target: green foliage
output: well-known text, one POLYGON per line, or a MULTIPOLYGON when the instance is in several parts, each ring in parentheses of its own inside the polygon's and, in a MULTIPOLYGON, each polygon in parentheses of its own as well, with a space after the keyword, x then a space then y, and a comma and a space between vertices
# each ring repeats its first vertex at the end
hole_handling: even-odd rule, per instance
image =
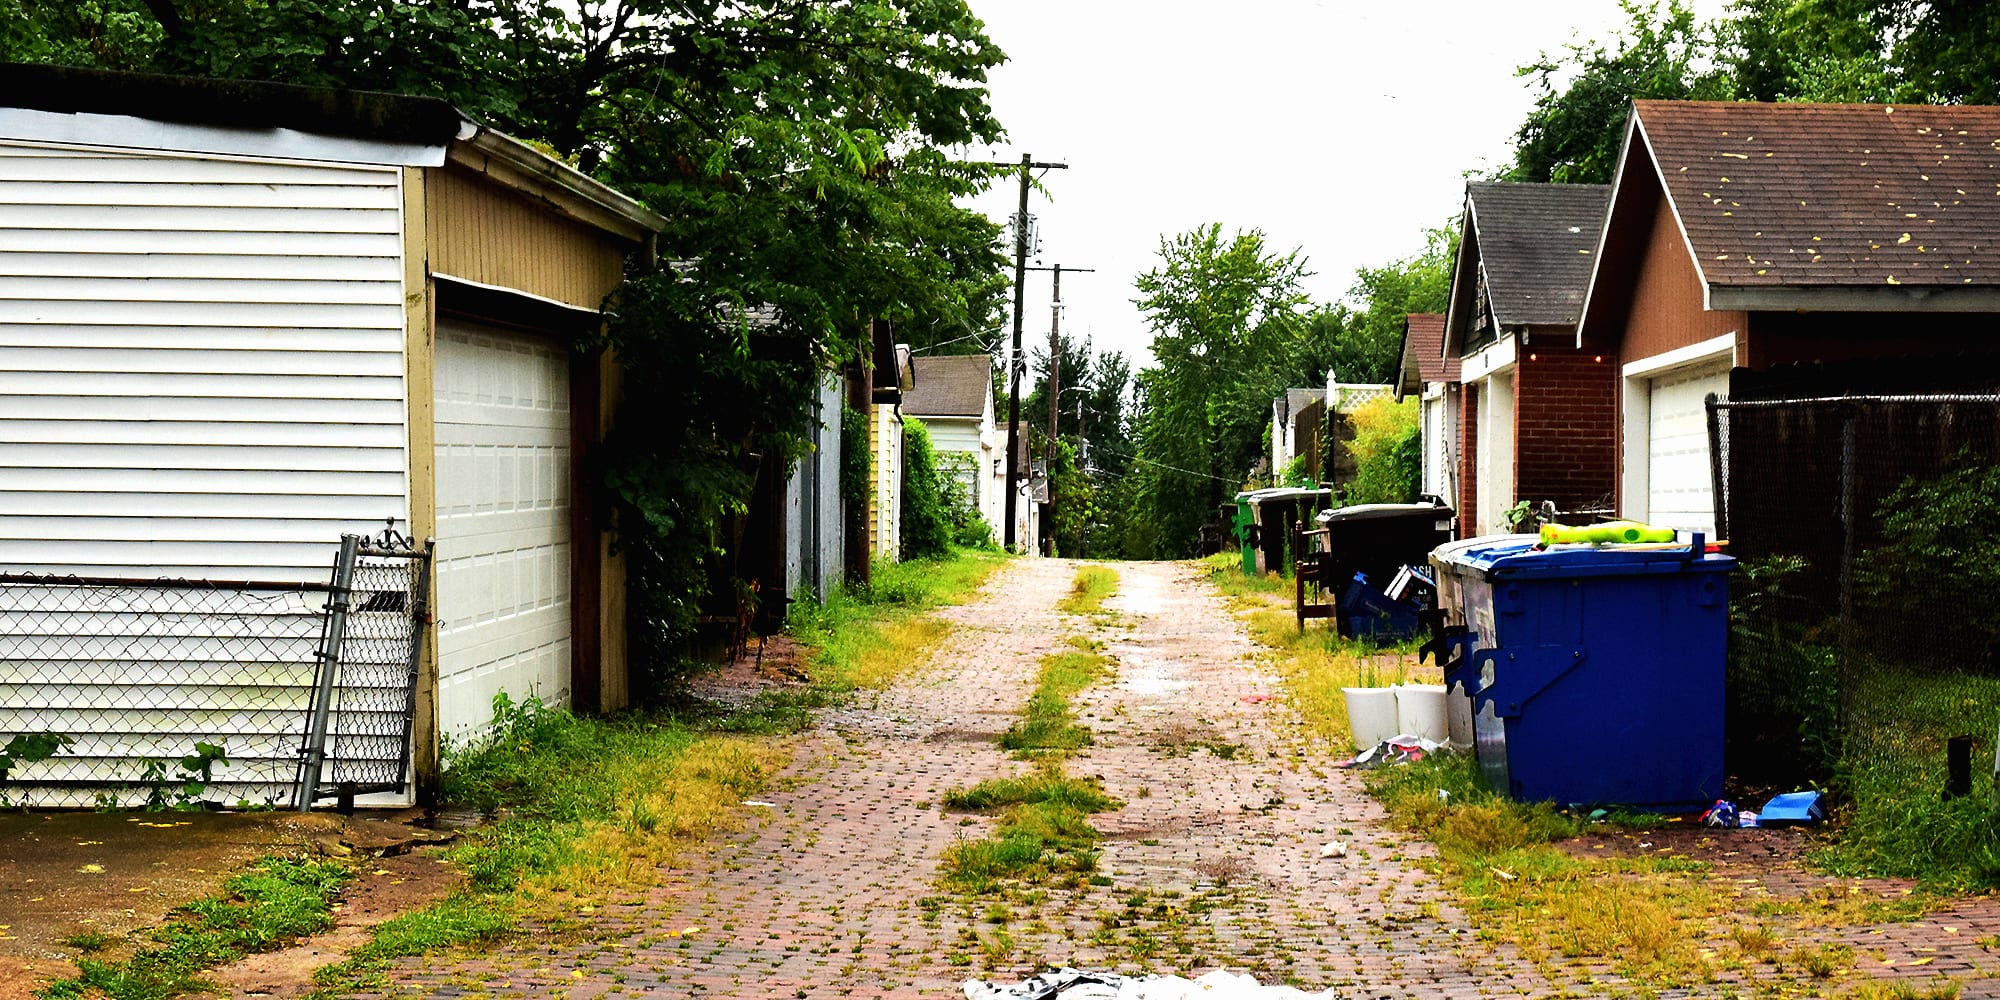
POLYGON ((9 771, 22 763, 35 763, 49 759, 75 743, 74 739, 65 735, 50 733, 13 735, 0 750, 0 781, 4 781, 9 771))
POLYGON ((1306 455, 1300 455, 1289 461, 1279 473, 1273 485, 1282 487, 1303 488, 1314 488, 1317 484, 1310 468, 1311 457, 1306 455))
POLYGON ((842 505, 850 507, 868 504, 872 495, 872 475, 873 457, 869 439, 869 422, 866 414, 852 406, 843 404, 840 415, 841 423, 838 487, 842 505))
POLYGON ((938 558, 948 553, 954 526, 962 517, 953 502, 959 495, 956 483, 941 470, 927 429, 918 419, 905 418, 903 429, 904 448, 900 542, 901 556, 906 559, 938 558))
POLYGON ((1993 614, 2000 606, 2000 538, 2000 466, 1992 466, 1969 451, 1961 450, 1936 478, 1908 477, 1885 497, 1876 509, 1884 541, 1856 558, 1855 581, 1858 606, 1869 608, 1871 627, 1867 630, 1870 647, 1892 659, 1905 644, 1920 643, 1932 649, 1981 652, 1992 649, 1997 635, 1993 614), (1960 601, 1958 614, 1937 614, 1935 587, 1913 586, 1916 580, 1947 580, 1960 601))
POLYGON ((122 962, 79 957, 77 976, 48 984, 37 995, 47 998, 83 997, 97 991, 114 1000, 163 1000, 208 989, 199 974, 250 954, 272 950, 332 926, 332 902, 352 873, 343 864, 327 859, 265 857, 249 869, 226 880, 222 895, 197 900, 176 911, 171 921, 151 934, 153 943, 122 962))
POLYGON ((1722 49, 1742 98, 1764 101, 1877 102, 1892 99, 1893 81, 1875 0, 1736 0, 1733 17, 1721 24, 1722 49))
POLYGON ((1413 398, 1397 401, 1387 396, 1379 396, 1365 402, 1348 415, 1356 435, 1348 445, 1356 464, 1355 479, 1348 487, 1346 500, 1350 503, 1404 503, 1414 501, 1421 487, 1422 461, 1418 400, 1413 398))
POLYGON ((1683 1, 1620 0, 1629 26, 1608 45, 1600 42, 1570 44, 1565 55, 1543 58, 1520 69, 1518 75, 1535 77, 1539 90, 1535 106, 1517 132, 1515 159, 1502 178, 1517 181, 1569 183, 1607 183, 1613 175, 1632 99, 1682 99, 1721 100, 1733 97, 1734 85, 1727 71, 1715 64, 1718 47, 1713 28, 1699 23, 1683 1))
POLYGON ((1259 456, 1274 390, 1282 391, 1291 373, 1273 368, 1305 330, 1305 297, 1298 285, 1308 273, 1298 251, 1282 254, 1267 251, 1261 230, 1241 231, 1225 239, 1220 224, 1211 224, 1160 242, 1160 264, 1137 279, 1138 304, 1153 332, 1152 351, 1156 364, 1138 375, 1144 406, 1139 418, 1139 454, 1149 461, 1135 471, 1138 514, 1158 526, 1154 556, 1180 556, 1193 550, 1199 530, 1259 456))
POLYGON ((1093 847, 1102 837, 1089 823, 1088 814, 1115 809, 1123 804, 1105 794, 1096 779, 1074 780, 1047 768, 1028 778, 992 780, 965 791, 954 790, 946 795, 947 808, 981 811, 1002 810, 994 839, 960 842, 947 850, 941 864, 945 886, 975 895, 991 892, 1010 882, 1055 882, 1081 886, 1083 876, 1094 870, 1099 856, 1093 847))
POLYGON ((1345 313, 1345 322, 1333 341, 1329 367, 1342 381, 1371 384, 1394 383, 1408 313, 1442 313, 1446 308, 1456 250, 1457 226, 1425 229, 1425 248, 1419 253, 1375 267, 1361 267, 1348 293, 1351 300, 1365 305, 1360 313, 1345 313))
POLYGON ((1003 748, 1022 754, 1075 751, 1092 743, 1091 730, 1079 723, 1069 701, 1083 689, 1109 675, 1113 661, 1091 643, 1072 637, 1069 641, 1071 648, 1045 656, 1042 660, 1036 689, 1031 695, 1022 717, 999 740, 1003 748))

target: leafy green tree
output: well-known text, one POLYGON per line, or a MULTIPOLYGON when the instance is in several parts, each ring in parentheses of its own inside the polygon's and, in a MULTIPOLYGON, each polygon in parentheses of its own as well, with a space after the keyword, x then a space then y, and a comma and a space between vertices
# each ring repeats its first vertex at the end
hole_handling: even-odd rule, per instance
POLYGON ((1517 132, 1515 158, 1501 179, 1532 182, 1605 183, 1611 179, 1632 100, 1640 98, 1723 100, 1734 96, 1731 75, 1718 62, 1718 45, 1713 28, 1699 23, 1682 0, 1668 0, 1664 3, 1620 0, 1629 22, 1626 30, 1611 42, 1571 43, 1562 57, 1547 56, 1519 70, 1519 75, 1536 77, 1540 90, 1535 106, 1517 132))
POLYGON ((668 267, 635 270, 617 296, 606 338, 626 368, 624 408, 601 473, 622 549, 632 560, 634 652, 658 677, 670 673, 707 594, 725 602, 740 592, 731 555, 754 483, 802 452, 812 388, 822 372, 863 359, 860 334, 876 318, 914 334, 989 327, 1005 283, 996 225, 961 205, 994 171, 955 160, 944 151, 1000 139, 988 102, 985 73, 1005 59, 963 0, 800 3, 795 0, 581 0, 571 5, 532 0, 85 0, 0 0, 0 33, 0 58, 402 92, 444 98, 481 121, 549 148, 575 166, 641 199, 670 220, 657 245, 668 267))
POLYGON ((1455 247, 1456 230, 1441 228, 1426 230, 1426 249, 1408 258, 1359 269, 1348 297, 1366 306, 1360 313, 1347 313, 1344 330, 1336 340, 1330 367, 1344 382, 1387 383, 1394 380, 1408 314, 1444 311, 1448 302, 1455 247))
POLYGON ((1281 390, 1288 374, 1272 361, 1286 358, 1305 328, 1306 297, 1298 285, 1309 273, 1298 251, 1281 254, 1268 251, 1261 230, 1240 231, 1225 239, 1220 224, 1213 224, 1161 241, 1159 265, 1136 279, 1136 301, 1153 331, 1152 352, 1157 365, 1138 374, 1143 405, 1138 415, 1138 467, 1132 498, 1154 532, 1152 555, 1179 556, 1194 550, 1200 528, 1239 484, 1262 451, 1273 387, 1281 390))
POLYGON ((1875 102, 1891 99, 1895 81, 1884 38, 1888 20, 1875 0, 1735 0, 1731 16, 1719 26, 1723 57, 1734 77, 1736 92, 1745 99, 1764 101, 1875 102))

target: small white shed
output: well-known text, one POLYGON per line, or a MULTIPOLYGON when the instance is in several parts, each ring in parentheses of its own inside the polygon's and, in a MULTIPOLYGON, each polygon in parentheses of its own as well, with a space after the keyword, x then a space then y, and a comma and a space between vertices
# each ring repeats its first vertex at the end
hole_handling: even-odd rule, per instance
POLYGON ((386 523, 437 543, 433 632, 419 679, 414 760, 420 783, 435 773, 440 736, 466 734, 488 720, 495 693, 609 710, 626 702, 623 576, 591 511, 579 470, 608 425, 616 377, 608 358, 577 353, 632 254, 647 254, 664 219, 627 197, 435 100, 285 86, 0 65, 0 477, 0 572, 323 583, 343 532, 374 534, 386 523))

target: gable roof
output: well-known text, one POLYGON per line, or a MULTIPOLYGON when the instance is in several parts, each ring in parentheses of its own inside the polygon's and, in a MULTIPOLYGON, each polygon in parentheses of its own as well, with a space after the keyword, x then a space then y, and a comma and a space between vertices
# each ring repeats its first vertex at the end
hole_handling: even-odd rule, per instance
POLYGON ((1609 195, 1609 185, 1472 182, 1467 185, 1468 226, 1476 233, 1478 257, 1495 322, 1502 326, 1573 324, 1577 321, 1609 195))
POLYGON ((979 418, 986 413, 986 401, 991 391, 992 357, 985 354, 943 356, 915 356, 911 359, 914 372, 914 386, 903 393, 901 408, 906 414, 919 417, 949 416, 979 418))
POLYGON ((1413 392, 1419 392, 1425 383, 1457 383, 1460 377, 1460 358, 1455 355, 1445 357, 1442 352, 1446 315, 1438 313, 1413 313, 1407 315, 1400 355, 1395 393, 1398 399, 1413 392))
POLYGON ((1713 309, 1839 309, 1917 311, 2000 311, 2000 107, 1660 101, 1636 101, 1619 176, 1650 169, 1663 187, 1713 309))

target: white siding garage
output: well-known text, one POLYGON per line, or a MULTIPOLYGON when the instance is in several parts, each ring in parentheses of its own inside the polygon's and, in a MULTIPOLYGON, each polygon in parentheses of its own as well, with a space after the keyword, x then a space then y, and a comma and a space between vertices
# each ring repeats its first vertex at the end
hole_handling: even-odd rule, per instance
POLYGON ((396 167, 272 161, 0 141, 0 481, 0 565, 13 572, 325 582, 342 532, 374 533, 392 516, 408 525, 401 184, 396 167))
POLYGON ((1710 393, 1727 395, 1729 363, 1724 361, 1667 373, 1649 380, 1647 433, 1648 521, 1654 525, 1714 533, 1714 508, 1705 398, 1710 393))
POLYGON ((518 699, 532 694, 554 704, 568 700, 572 643, 569 355, 558 341, 442 318, 438 323, 435 405, 437 493, 437 567, 440 730, 461 735, 489 721, 492 697, 503 689, 518 699))

